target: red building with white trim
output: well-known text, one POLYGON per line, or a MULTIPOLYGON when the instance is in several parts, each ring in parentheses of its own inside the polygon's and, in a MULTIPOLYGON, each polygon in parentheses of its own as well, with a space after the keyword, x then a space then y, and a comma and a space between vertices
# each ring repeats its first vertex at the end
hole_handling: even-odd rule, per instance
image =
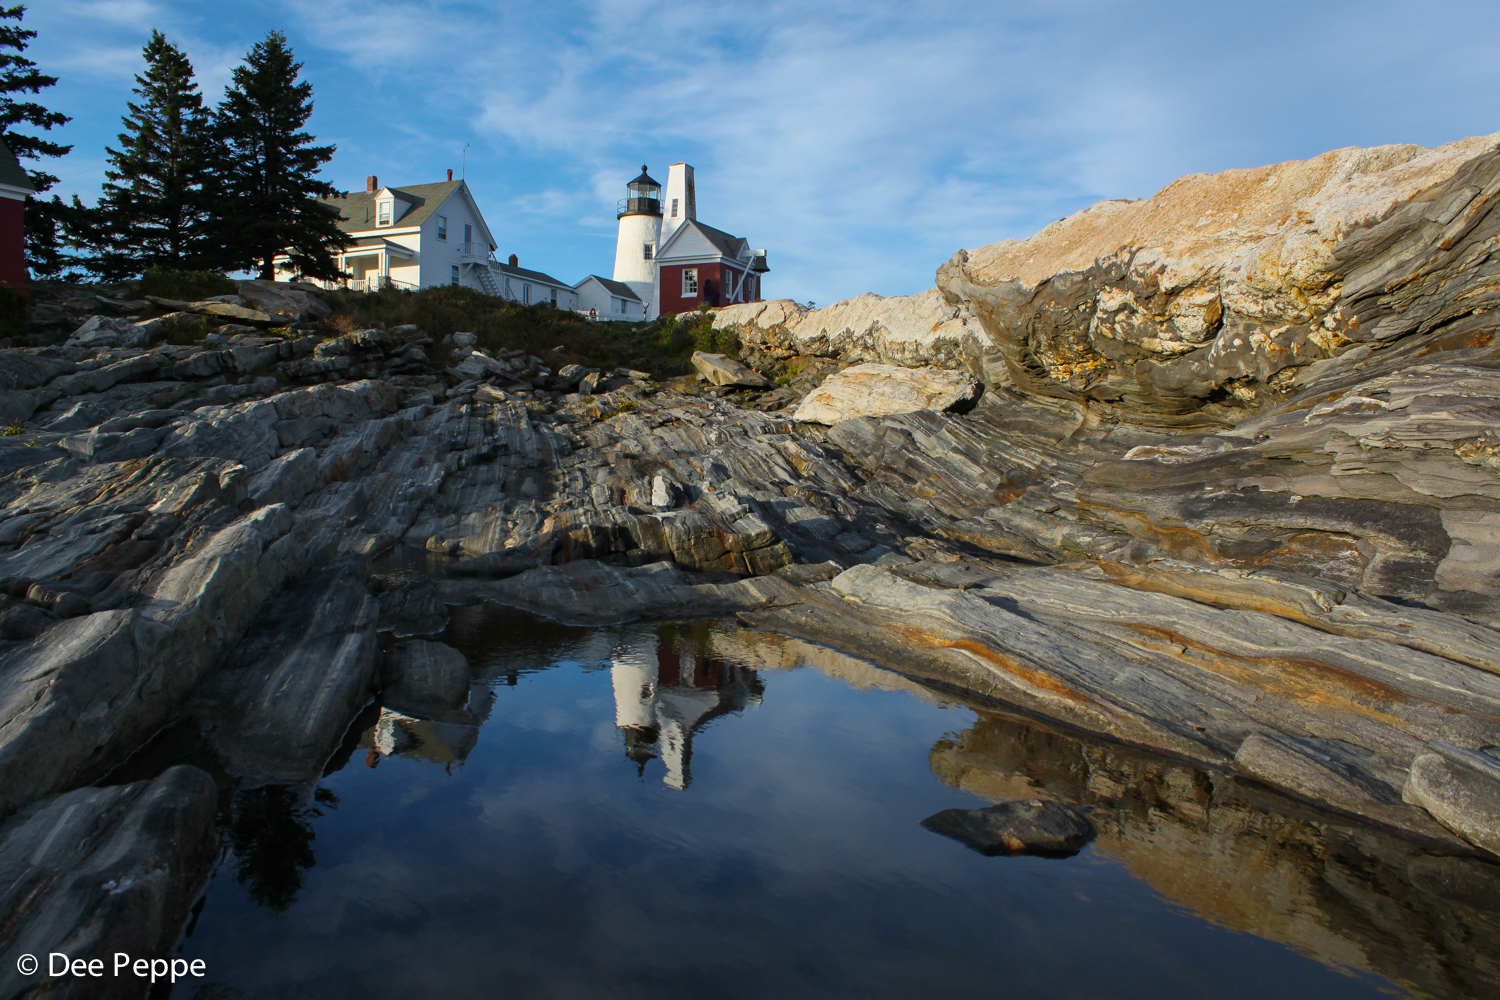
MULTIPOLYGON (((695 310, 704 302, 713 307, 761 300, 761 276, 768 271, 765 249, 752 249, 746 240, 698 222, 693 167, 682 162, 670 166, 664 198, 660 184, 650 177, 646 169, 627 186, 628 196, 619 203, 619 225, 613 281, 628 286, 645 306, 646 318, 695 310)), ((594 304, 583 287, 590 278, 574 287, 580 289, 579 309, 585 310, 594 304)))

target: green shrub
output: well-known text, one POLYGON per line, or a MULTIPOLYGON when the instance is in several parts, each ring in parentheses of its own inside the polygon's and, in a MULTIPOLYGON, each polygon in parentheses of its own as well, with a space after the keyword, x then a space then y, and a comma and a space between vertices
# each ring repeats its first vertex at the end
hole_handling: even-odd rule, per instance
POLYGON ((0 336, 14 336, 22 332, 28 311, 27 299, 21 292, 4 284, 0 284, 0 336))
POLYGON ((165 298, 192 301, 218 296, 236 294, 237 284, 219 272, 181 270, 153 267, 147 270, 141 279, 131 287, 134 298, 149 295, 165 298))

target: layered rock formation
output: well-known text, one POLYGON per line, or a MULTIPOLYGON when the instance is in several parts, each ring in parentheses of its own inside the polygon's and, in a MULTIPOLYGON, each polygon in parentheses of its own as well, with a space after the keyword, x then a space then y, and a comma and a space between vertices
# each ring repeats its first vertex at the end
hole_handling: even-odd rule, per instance
POLYGON ((1500 226, 1491 209, 1500 186, 1499 133, 1430 149, 1409 145, 1331 151, 1311 160, 1178 179, 1147 201, 1105 201, 1031 236, 957 254, 938 271, 938 285, 948 301, 977 315, 989 339, 974 362, 993 383, 1012 383, 1024 391, 1120 408, 1132 418, 1178 423, 1234 422, 1259 406, 1294 393, 1301 382, 1296 369, 1356 352, 1363 359, 1411 336, 1450 338, 1455 345, 1492 327, 1482 316, 1500 299, 1500 270, 1489 253, 1500 226))

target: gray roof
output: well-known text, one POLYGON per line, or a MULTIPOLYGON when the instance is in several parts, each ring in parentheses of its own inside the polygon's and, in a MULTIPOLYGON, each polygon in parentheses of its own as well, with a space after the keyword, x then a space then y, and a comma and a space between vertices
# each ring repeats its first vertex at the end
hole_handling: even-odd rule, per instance
POLYGON ((627 284, 597 275, 590 275, 574 287, 580 286, 590 279, 597 281, 613 295, 637 301, 641 301, 635 291, 627 284))
POLYGON ((508 263, 501 263, 497 262, 496 265, 501 272, 509 276, 550 284, 562 289, 570 290, 574 287, 542 272, 524 269, 508 263))
MULTIPOLYGON (((411 206, 404 215, 392 221, 392 228, 416 227, 424 223, 447 198, 465 182, 458 180, 388 189, 399 198, 409 202, 411 206)), ((320 200, 340 210, 340 228, 347 233, 366 231, 376 228, 375 192, 362 191, 348 193, 344 197, 320 200)))
POLYGON ((36 191, 29 176, 21 166, 16 156, 0 138, 0 184, 36 191))

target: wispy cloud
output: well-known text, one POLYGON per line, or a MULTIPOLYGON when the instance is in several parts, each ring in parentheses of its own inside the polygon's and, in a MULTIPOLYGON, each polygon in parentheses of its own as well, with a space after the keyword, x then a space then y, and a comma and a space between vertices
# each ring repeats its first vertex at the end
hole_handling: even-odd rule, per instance
MULTIPOLYGON (((60 0, 49 8, 44 50, 78 82, 79 122, 69 128, 80 149, 112 138, 140 44, 153 23, 186 45, 213 100, 246 48, 272 26, 286 30, 317 89, 319 135, 339 143, 334 182, 348 187, 374 172, 402 183, 436 178, 468 149, 468 177, 503 241, 547 269, 570 278, 609 267, 614 203, 641 163, 693 162, 698 169, 700 216, 771 250, 770 292, 825 301, 871 289, 887 294, 920 290, 954 249, 1025 235, 1102 197, 1148 196, 1178 175, 1299 158, 1343 145, 1406 141, 1434 144, 1500 127, 1489 97, 1500 83, 1500 41, 1493 33, 1452 31, 1453 24, 1486 24, 1491 6, 1467 0, 1430 3, 1418 19, 1398 0, 1213 6, 1172 0, 1147 6, 1102 0, 1003 3, 767 0, 753 6, 709 0, 574 0, 496 5, 465 0, 253 0, 229 9, 177 0, 60 0)), ((84 188, 99 184, 81 158, 65 179, 84 188)))

